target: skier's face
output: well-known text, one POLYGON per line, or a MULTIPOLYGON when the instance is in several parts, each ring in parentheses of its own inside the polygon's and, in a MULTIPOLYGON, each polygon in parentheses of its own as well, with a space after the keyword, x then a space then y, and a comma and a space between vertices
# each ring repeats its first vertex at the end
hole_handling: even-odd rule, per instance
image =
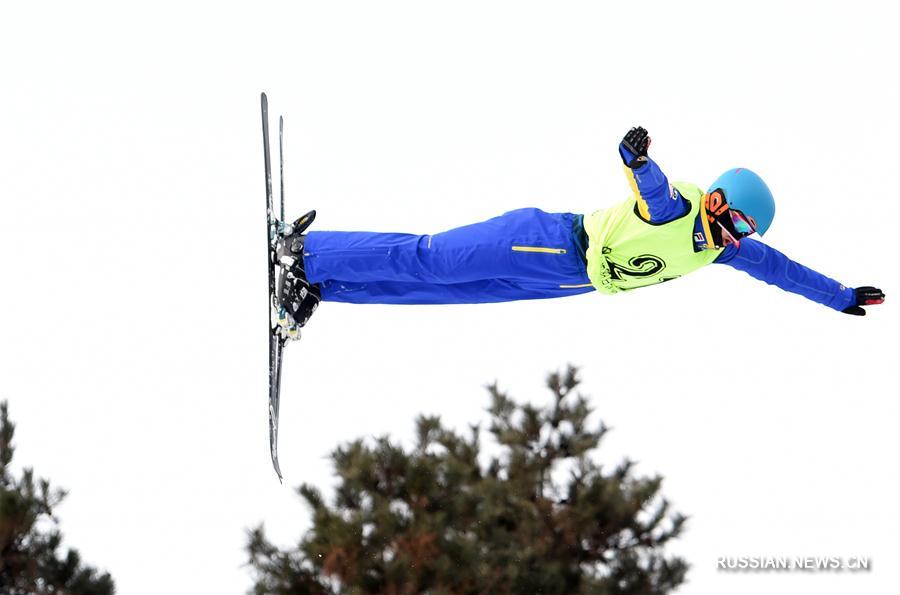
POLYGON ((723 227, 719 230, 721 231, 722 240, 721 238, 722 248, 733 244, 735 244, 739 241, 731 235, 728 230, 723 227))
POLYGON ((738 243, 741 238, 748 236, 755 232, 756 225, 754 220, 740 211, 729 207, 723 190, 715 189, 706 196, 706 205, 707 215, 715 246, 721 248, 738 243))

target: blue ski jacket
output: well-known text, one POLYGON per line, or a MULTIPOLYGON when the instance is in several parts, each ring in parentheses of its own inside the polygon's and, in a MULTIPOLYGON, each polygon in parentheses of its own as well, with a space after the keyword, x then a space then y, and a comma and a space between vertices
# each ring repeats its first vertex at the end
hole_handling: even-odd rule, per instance
MULTIPOLYGON (((856 303, 855 290, 790 259, 782 253, 758 240, 748 237, 726 247, 714 262, 720 264, 726 264, 755 278, 839 311, 856 303)), ((655 162, 648 157, 646 163, 633 170, 627 169, 637 191, 638 212, 647 221, 660 224, 671 221, 683 215, 691 207, 677 190, 669 184, 666 176, 655 162)), ((698 215, 694 225, 695 250, 699 250, 707 243, 701 222, 698 215)), ((629 163, 635 157, 621 144, 619 150, 624 162, 629 163)))

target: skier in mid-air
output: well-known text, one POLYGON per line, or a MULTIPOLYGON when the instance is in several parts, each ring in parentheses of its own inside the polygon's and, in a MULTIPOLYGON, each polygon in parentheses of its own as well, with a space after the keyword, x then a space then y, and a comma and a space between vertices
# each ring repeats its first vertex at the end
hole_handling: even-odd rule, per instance
POLYGON ((778 251, 748 236, 754 233, 764 235, 773 221, 775 205, 771 192, 759 176, 746 168, 729 169, 711 184, 707 192, 691 183, 671 183, 647 153, 651 140, 645 128, 631 128, 618 147, 633 193, 626 201, 590 214, 549 213, 533 208, 515 210, 489 220, 432 235, 392 233, 306 231, 316 216, 312 210, 290 226, 278 246, 279 263, 284 268, 277 296, 285 311, 279 321, 280 333, 292 337, 306 324, 321 300, 356 303, 403 304, 438 304, 483 303, 568 296, 593 291, 612 294, 675 279, 711 263, 727 264, 754 277, 846 314, 865 315, 863 306, 883 303, 885 294, 874 286, 847 287, 790 259, 778 251))

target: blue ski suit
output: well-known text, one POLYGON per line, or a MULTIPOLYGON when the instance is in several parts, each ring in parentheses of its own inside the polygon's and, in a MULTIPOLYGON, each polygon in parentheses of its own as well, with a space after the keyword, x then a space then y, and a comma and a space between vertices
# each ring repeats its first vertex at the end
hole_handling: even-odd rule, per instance
MULTIPOLYGON (((396 233, 311 231, 307 235, 304 247, 304 265, 308 280, 320 286, 323 300, 354 303, 424 304, 484 303, 560 297, 595 291, 587 274, 585 255, 588 240, 583 228, 583 215, 568 213, 548 213, 535 208, 518 209, 488 220, 431 235, 396 233)), ((731 266, 751 276, 839 311, 855 303, 854 290, 789 259, 784 254, 754 239, 747 238, 725 248, 714 262, 731 266)), ((682 216, 689 205, 671 185, 656 163, 649 160, 631 173, 638 196, 639 216, 652 223, 662 224, 682 216)), ((698 250, 706 243, 699 217, 695 223, 694 240, 698 250)))

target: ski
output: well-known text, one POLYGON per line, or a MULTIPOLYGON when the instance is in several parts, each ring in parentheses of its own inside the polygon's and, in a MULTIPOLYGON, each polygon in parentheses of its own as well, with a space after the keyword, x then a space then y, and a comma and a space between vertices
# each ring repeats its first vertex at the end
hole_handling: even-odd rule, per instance
MULTIPOLYGON (((284 197, 283 179, 281 183, 280 204, 281 220, 275 211, 272 185, 267 96, 262 92, 261 97, 262 129, 263 137, 267 211, 268 279, 268 302, 267 306, 269 317, 268 339, 269 343, 269 436, 271 460, 280 483, 283 481, 278 458, 277 446, 278 442, 278 429, 283 352, 287 339, 278 332, 277 318, 280 305, 277 300, 277 274, 280 266, 277 260, 276 243, 283 229, 284 197)), ((283 129, 283 119, 279 121, 279 145, 280 171, 283 176, 283 153, 281 140, 283 129)))

